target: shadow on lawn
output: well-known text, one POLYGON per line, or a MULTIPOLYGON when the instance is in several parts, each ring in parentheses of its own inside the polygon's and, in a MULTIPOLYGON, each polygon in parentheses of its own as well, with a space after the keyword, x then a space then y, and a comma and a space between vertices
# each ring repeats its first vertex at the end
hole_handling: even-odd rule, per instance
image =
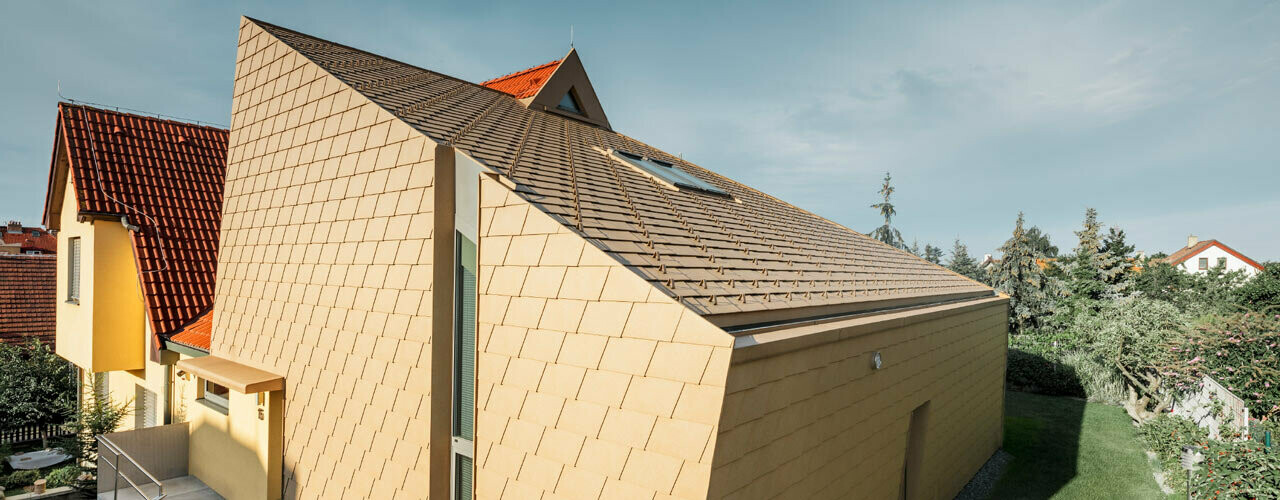
MULTIPOLYGON (((1011 393, 1006 393, 1005 408, 1005 424, 1003 448, 1013 459, 989 498, 996 499, 1039 499, 1052 497, 1077 476, 1077 467, 1086 402, 1082 399, 1011 393)), ((1022 356, 1040 359, 1025 359, 1038 369, 1051 370, 1058 386, 1055 391, 1066 389, 1070 393, 1084 394, 1084 390, 1074 370, 1031 353, 1022 353, 1022 356)), ((1033 387, 1010 387, 1011 390, 1035 390, 1033 387)))

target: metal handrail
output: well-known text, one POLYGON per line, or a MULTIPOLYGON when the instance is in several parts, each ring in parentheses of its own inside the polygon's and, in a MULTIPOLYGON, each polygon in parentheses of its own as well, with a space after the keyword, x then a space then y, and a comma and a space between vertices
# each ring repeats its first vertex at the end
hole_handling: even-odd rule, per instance
POLYGON ((157 496, 150 498, 150 500, 162 500, 165 496, 163 489, 163 484, 118 445, 102 435, 97 435, 96 438, 100 445, 104 446, 115 455, 114 463, 107 461, 107 465, 111 466, 114 472, 113 499, 117 499, 119 494, 119 480, 122 476, 134 490, 144 499, 149 498, 133 480, 126 475, 122 474, 119 468, 119 459, 123 457, 158 487, 157 496))

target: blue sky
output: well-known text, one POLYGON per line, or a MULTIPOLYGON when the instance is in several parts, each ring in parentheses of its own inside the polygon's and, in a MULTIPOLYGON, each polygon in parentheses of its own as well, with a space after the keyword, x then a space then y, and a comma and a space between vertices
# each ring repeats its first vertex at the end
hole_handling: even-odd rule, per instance
POLYGON ((1142 250, 1173 252, 1190 233, 1219 239, 1257 260, 1280 260, 1280 2, 1069 2, 1070 6, 1028 3, 887 2, 882 4, 819 3, 786 6, 738 2, 545 3, 536 9, 521 4, 472 2, 463 6, 408 2, 371 5, 287 2, 113 3, 8 2, 0 19, 1 97, 6 112, 0 122, 0 218, 38 223, 44 200, 59 82, 66 97, 223 124, 228 123, 238 17, 246 15, 477 82, 557 58, 566 53, 572 23, 578 49, 614 128, 865 233, 880 223, 872 204, 885 170, 896 179, 897 225, 907 238, 949 247, 958 236, 979 256, 1004 242, 1020 209, 1067 251, 1086 207, 1096 207, 1105 223, 1121 226, 1142 250))

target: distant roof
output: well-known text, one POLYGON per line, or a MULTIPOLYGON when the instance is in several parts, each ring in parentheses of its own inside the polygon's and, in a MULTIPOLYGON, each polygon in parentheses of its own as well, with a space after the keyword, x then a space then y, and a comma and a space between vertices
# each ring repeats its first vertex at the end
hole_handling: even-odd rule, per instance
POLYGON ((436 142, 452 146, 513 182, 518 195, 605 251, 670 296, 704 316, 724 315, 721 325, 746 323, 740 313, 790 310, 787 314, 802 318, 814 311, 844 312, 877 308, 880 304, 937 301, 963 294, 990 295, 991 288, 808 212, 632 138, 604 128, 524 106, 513 95, 262 22, 250 20, 376 104, 436 142), (728 193, 729 197, 671 187, 610 157, 610 147, 666 162, 728 193))
POLYGON ((1262 265, 1238 252, 1217 240, 1211 239, 1197 242, 1196 244, 1182 248, 1162 260, 1175 267, 1180 264, 1211 247, 1217 247, 1230 254, 1240 259, 1247 264, 1259 270, 1263 269, 1262 265))
POLYGON ((22 341, 26 337, 31 336, 52 344, 55 336, 56 298, 56 255, 0 255, 0 342, 9 343, 22 341))
POLYGON ((22 232, 12 233, 0 228, 3 233, 3 243, 10 244, 19 244, 22 251, 37 250, 48 253, 55 253, 57 249, 57 238, 42 228, 23 227, 22 232), (39 232, 39 236, 33 236, 34 232, 39 232))
POLYGON ((212 326, 212 311, 210 310, 202 314, 195 320, 167 339, 176 343, 206 351, 210 351, 212 326))
POLYGON ((517 99, 521 99, 534 96, 542 87, 559 66, 562 60, 555 60, 547 63, 483 82, 480 85, 506 93, 517 99))
MULTIPOLYGON (((60 102, 56 148, 65 148, 80 214, 92 216, 123 216, 140 230, 130 232, 152 331, 163 336, 183 327, 212 306, 225 177, 228 130, 60 102)), ((63 188, 58 170, 59 151, 55 149, 46 208, 46 224, 54 228, 59 222, 50 216, 51 204, 60 203, 63 188)))

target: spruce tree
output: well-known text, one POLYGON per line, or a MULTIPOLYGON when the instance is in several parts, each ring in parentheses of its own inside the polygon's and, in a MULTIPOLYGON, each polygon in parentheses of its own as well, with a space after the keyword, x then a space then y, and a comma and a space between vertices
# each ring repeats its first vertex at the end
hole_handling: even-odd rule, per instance
POLYGON ((872 237, 889 245, 895 248, 905 249, 905 243, 899 230, 891 226, 891 218, 896 215, 896 211, 890 200, 891 196, 895 189, 891 186, 891 178, 890 173, 886 172, 882 188, 879 193, 883 198, 882 202, 870 206, 879 210, 880 214, 884 219, 884 224, 874 230, 871 234, 872 237))
POLYGON ((924 259, 932 263, 940 265, 943 253, 941 249, 930 244, 926 244, 923 255, 924 259))
POLYGON ((957 238, 954 244, 950 261, 947 267, 954 272, 978 281, 984 281, 982 270, 978 267, 978 263, 974 258, 968 254, 967 247, 957 238))
MULTIPOLYGON (((1121 296, 1128 288, 1128 282, 1123 278, 1127 262, 1124 257, 1104 250, 1104 242, 1101 233, 1101 224, 1097 219, 1097 209, 1087 208, 1081 231, 1074 232, 1078 238, 1078 244, 1070 258, 1070 263, 1067 270, 1070 292, 1076 302, 1083 300, 1094 301, 1121 296)), ((1112 248, 1124 247, 1123 241, 1112 241, 1112 248)), ((1077 303, 1077 307, 1085 305, 1077 303)))
POLYGON ((1037 262, 1038 255, 1024 228, 1024 216, 1020 211, 1011 238, 1001 246, 1002 258, 993 271, 992 281, 997 289, 1010 297, 1010 328, 1012 333, 1022 333, 1027 332, 1039 326, 1041 319, 1053 311, 1054 303, 1050 298, 1051 291, 1055 288, 1037 262))
POLYGON ((918 240, 913 240, 913 244, 907 249, 914 255, 923 257, 918 244, 918 240))

